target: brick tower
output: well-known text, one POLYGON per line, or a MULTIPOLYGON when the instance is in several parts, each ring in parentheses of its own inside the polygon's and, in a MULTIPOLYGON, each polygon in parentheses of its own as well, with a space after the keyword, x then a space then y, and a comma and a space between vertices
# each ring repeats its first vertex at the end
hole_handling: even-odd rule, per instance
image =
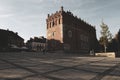
POLYGON ((48 50, 63 50, 67 51, 82 52, 88 52, 92 49, 95 49, 97 41, 96 36, 96 31, 94 27, 84 21, 79 18, 78 18, 75 16, 69 11, 64 11, 63 7, 61 7, 61 9, 55 13, 51 15, 48 14, 48 16, 46 20, 47 26, 47 34, 48 46, 48 50))

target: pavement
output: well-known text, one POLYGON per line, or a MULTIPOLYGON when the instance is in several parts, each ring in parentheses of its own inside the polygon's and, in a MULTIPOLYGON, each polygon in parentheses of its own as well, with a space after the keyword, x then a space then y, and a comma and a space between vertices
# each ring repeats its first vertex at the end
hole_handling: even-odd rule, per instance
POLYGON ((67 53, 67 54, 60 52, 52 53, 48 53, 44 54, 41 52, 12 52, 2 53, 1 51, 0 56, 0 80, 120 80, 120 58, 116 58, 100 57, 95 57, 86 55, 74 54, 75 53, 71 54, 67 53))

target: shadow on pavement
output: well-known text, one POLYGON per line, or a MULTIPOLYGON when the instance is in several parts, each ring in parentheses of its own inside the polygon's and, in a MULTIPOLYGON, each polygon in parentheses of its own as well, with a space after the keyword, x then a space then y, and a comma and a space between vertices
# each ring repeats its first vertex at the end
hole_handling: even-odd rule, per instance
POLYGON ((20 78, 0 78, 0 80, 23 80, 20 78))

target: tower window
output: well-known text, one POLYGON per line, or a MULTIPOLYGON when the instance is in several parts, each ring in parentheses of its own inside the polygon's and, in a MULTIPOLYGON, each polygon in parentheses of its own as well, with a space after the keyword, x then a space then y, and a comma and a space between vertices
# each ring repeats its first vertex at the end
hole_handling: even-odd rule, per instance
POLYGON ((48 26, 49 26, 47 22, 47 28, 48 30, 48 26))
POLYGON ((57 20, 55 20, 55 25, 57 25, 57 20))
POLYGON ((60 18, 59 20, 59 25, 60 23, 60 18))
POLYGON ((52 28, 54 25, 54 20, 52 23, 52 28))
POLYGON ((50 29, 51 27, 51 21, 50 23, 50 29))
POLYGON ((52 35, 53 37, 54 35, 54 31, 52 35))

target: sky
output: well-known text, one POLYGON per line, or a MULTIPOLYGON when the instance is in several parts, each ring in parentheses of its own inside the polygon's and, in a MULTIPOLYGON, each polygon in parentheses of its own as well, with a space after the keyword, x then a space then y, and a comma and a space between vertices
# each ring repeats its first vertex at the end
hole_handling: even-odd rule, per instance
POLYGON ((0 29, 5 29, 5 30, 9 29, 11 31, 18 32, 18 36, 19 35, 25 39, 25 41, 29 40, 31 36, 32 37, 38 36, 37 37, 41 36, 45 36, 46 38, 46 22, 47 14, 51 14, 57 12, 55 11, 59 11, 61 6, 63 6, 65 11, 69 11, 69 10, 76 16, 84 20, 90 24, 96 27, 96 32, 98 40, 100 36, 100 29, 101 31, 100 25, 102 21, 103 20, 105 24, 107 24, 109 27, 110 32, 114 35, 113 36, 119 31, 120 27, 120 0, 0 0, 0 29))

